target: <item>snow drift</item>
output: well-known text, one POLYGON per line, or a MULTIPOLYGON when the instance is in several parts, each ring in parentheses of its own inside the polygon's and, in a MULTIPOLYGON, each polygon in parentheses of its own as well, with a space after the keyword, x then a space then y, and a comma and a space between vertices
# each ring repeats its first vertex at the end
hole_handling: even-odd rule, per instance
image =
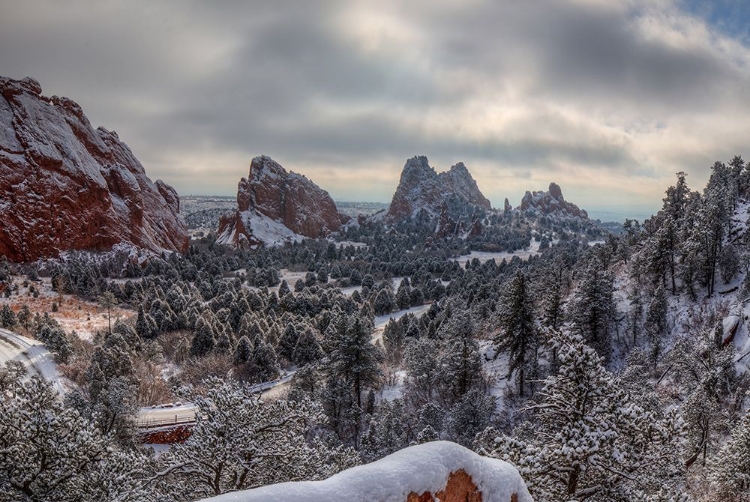
POLYGON ((438 499, 444 502, 452 500, 466 500, 486 502, 532 502, 531 498, 522 479, 515 467, 504 461, 480 456, 470 450, 452 442, 438 441, 406 448, 373 463, 349 469, 322 481, 292 482, 266 486, 244 491, 229 493, 205 500, 205 502, 259 502, 264 501, 287 502, 327 502, 335 500, 378 502, 404 502, 413 500, 430 501, 438 499))

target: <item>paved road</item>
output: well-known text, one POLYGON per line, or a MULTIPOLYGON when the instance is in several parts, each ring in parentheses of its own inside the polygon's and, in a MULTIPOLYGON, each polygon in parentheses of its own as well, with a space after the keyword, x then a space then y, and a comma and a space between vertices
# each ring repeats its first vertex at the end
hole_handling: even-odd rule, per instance
POLYGON ((53 356, 40 341, 30 339, 4 329, 0 329, 0 363, 4 363, 12 360, 21 361, 27 369, 29 377, 35 374, 40 375, 50 382, 59 393, 63 394, 65 391, 60 379, 53 356))

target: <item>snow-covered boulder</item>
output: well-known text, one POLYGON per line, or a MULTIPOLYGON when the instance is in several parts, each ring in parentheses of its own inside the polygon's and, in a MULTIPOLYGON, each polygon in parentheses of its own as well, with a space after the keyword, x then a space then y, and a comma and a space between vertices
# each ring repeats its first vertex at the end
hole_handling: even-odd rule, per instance
POLYGON ((346 470, 323 481, 292 482, 266 486, 244 491, 229 493, 205 500, 205 502, 299 502, 360 501, 365 502, 460 501, 483 502, 532 502, 524 482, 515 467, 504 461, 481 456, 455 443, 444 441, 438 441, 406 448, 375 462, 346 470))

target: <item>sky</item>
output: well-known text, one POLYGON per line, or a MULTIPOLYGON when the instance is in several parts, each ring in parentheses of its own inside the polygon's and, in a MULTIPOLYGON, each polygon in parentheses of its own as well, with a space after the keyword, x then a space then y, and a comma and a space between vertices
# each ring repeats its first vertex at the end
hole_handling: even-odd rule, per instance
POLYGON ((506 196, 516 206, 526 190, 546 190, 551 180, 561 185, 565 198, 585 208, 657 208, 678 171, 686 171, 691 187, 701 189, 715 160, 727 161, 739 153, 750 159, 750 2, 743 0, 504 0, 361 0, 325 1, 73 0, 0 0, 0 75, 16 78, 31 76, 39 81, 45 95, 67 96, 79 103, 93 125, 117 131, 154 179, 161 178, 183 194, 233 195, 253 156, 268 154, 286 168, 306 175, 338 200, 389 202, 407 158, 425 154, 438 172, 463 161, 493 205, 501 207, 506 196))

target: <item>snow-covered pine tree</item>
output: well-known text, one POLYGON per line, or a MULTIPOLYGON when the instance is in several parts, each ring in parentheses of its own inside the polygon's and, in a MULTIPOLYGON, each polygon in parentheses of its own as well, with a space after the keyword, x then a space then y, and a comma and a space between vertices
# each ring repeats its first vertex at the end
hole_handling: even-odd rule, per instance
POLYGON ((531 297, 528 278, 520 269, 510 283, 501 301, 497 311, 499 331, 494 337, 493 342, 496 358, 501 352, 509 354, 508 375, 509 380, 515 377, 518 387, 518 395, 523 396, 526 390, 525 377, 531 366, 536 365, 536 352, 538 348, 538 340, 536 323, 534 313, 534 304, 531 297))
POLYGON ((141 485, 133 476, 137 461, 128 468, 107 471, 107 486, 102 486, 102 469, 113 465, 118 454, 108 443, 104 436, 75 410, 64 405, 48 382, 35 375, 27 381, 16 380, 0 398, 0 489, 0 502, 46 501, 75 502, 82 500, 116 500, 97 498, 103 493, 119 493, 117 500, 129 502, 154 500, 146 497, 141 485))
POLYGON ((603 267, 602 263, 595 257, 590 260, 581 280, 573 296, 573 300, 569 309, 568 316, 576 333, 582 336, 586 342, 596 349, 598 353, 608 359, 611 351, 611 335, 615 328, 617 310, 613 295, 614 289, 613 278, 603 267))
POLYGON ((545 379, 544 388, 536 394, 541 398, 539 403, 530 407, 536 414, 527 433, 514 437, 500 435, 493 429, 488 429, 478 438, 476 446, 482 453, 511 461, 519 468, 535 498, 542 500, 582 500, 615 501, 638 500, 675 482, 682 467, 680 452, 680 422, 673 413, 661 420, 633 403, 614 378, 602 365, 602 358, 586 344, 581 336, 562 333, 552 336, 552 343, 557 349, 560 365, 558 373, 545 379))
POLYGON ((185 443, 175 445, 159 459, 160 469, 157 478, 165 480, 175 498, 186 498, 191 500, 278 482, 321 479, 334 473, 335 469, 348 468, 358 463, 358 457, 352 449, 331 449, 316 441, 308 441, 307 436, 325 418, 319 405, 306 400, 292 402, 280 400, 265 403, 247 387, 235 382, 213 381, 205 382, 208 388, 204 396, 192 395, 188 397, 197 405, 196 423, 189 438, 185 443))
POLYGON ((715 488, 717 500, 728 500, 742 502, 750 501, 750 413, 747 413, 735 427, 730 438, 719 451, 709 464, 710 472, 709 476, 715 488))

